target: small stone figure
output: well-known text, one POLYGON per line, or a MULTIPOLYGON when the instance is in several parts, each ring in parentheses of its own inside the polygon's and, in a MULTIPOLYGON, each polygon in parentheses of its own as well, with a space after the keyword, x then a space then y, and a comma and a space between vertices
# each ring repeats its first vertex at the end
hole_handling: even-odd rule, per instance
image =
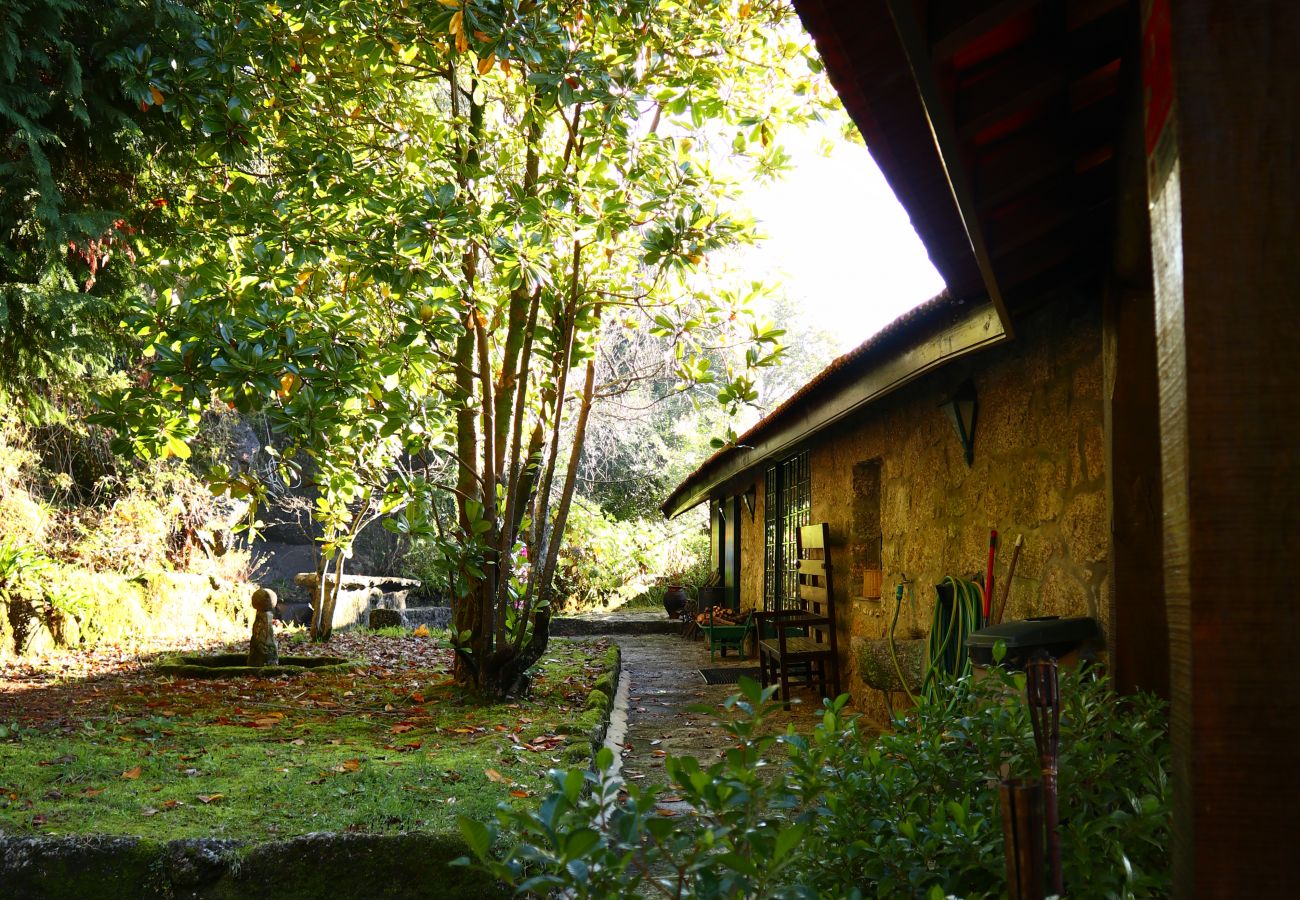
POLYGON ((259 666, 278 665, 279 660, 270 611, 275 607, 277 600, 275 592, 260 587, 252 596, 252 606, 256 611, 247 660, 249 666, 259 666))

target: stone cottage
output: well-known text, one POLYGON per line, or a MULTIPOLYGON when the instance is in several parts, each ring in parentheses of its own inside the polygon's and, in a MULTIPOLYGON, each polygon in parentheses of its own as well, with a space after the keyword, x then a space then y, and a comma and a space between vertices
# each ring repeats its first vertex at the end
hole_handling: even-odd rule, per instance
POLYGON ((860 709, 883 715, 880 697, 855 676, 861 641, 884 637, 894 614, 894 585, 907 584, 897 633, 903 637, 927 632, 935 585, 946 575, 971 577, 985 568, 990 528, 1000 531, 1005 553, 1017 533, 1025 539, 1008 602, 1006 617, 1089 615, 1107 623, 1108 555, 1102 396, 1102 333, 1099 309, 1082 294, 1024 318, 1015 343, 1007 341, 991 304, 958 301, 945 291, 834 362, 764 419, 697 469, 670 495, 663 508, 671 516, 706 501, 710 504, 714 551, 729 603, 743 609, 778 609, 793 596, 794 528, 810 522, 829 522, 842 676, 860 709), (977 403, 969 457, 944 406, 959 391, 977 403), (867 597, 863 572, 881 569, 885 589, 867 597))
POLYGON ((1108 660, 1120 691, 1144 687, 1170 698, 1174 795, 1174 896, 1295 896, 1295 798, 1300 795, 1300 682, 1295 663, 1300 627, 1292 598, 1300 549, 1300 373, 1292 344, 1300 324, 1296 157, 1300 157, 1300 4, 1262 0, 1231 4, 1202 0, 794 0, 832 82, 944 279, 949 295, 922 308, 829 369, 734 448, 706 462, 664 505, 669 515, 708 500, 721 520, 719 565, 736 601, 754 604, 783 577, 789 530, 781 517, 827 519, 850 571, 837 588, 853 610, 844 627, 863 636, 883 631, 883 608, 852 599, 852 573, 879 550, 887 584, 905 574, 921 587, 940 573, 978 571, 989 527, 1027 536, 1010 612, 1094 612, 1105 623, 1108 660), (979 410, 970 468, 935 404, 970 379, 979 410))

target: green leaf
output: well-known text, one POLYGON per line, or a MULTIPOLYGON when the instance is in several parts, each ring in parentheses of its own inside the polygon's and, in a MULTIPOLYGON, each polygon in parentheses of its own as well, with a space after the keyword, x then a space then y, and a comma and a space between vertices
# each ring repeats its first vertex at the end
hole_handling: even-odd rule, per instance
POLYGON ((778 834, 772 854, 772 861, 777 864, 802 841, 807 830, 807 823, 801 823, 796 825, 786 827, 778 834))
POLYGON ((481 860, 487 860, 491 841, 491 836, 488 828, 477 821, 460 814, 457 819, 459 829, 473 853, 481 860))

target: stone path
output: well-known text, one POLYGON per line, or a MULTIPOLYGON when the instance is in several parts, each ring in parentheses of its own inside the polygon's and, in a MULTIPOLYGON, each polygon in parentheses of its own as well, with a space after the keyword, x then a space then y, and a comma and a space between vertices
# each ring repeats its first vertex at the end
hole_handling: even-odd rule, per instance
MULTIPOLYGON (((614 751, 624 777, 631 782, 666 783, 663 755, 694 755, 704 767, 717 761, 730 744, 728 734, 718 725, 718 717, 724 714, 722 703, 738 690, 735 684, 711 685, 704 682, 698 671, 703 667, 755 667, 754 656, 739 661, 732 652, 711 662, 707 646, 702 640, 687 640, 677 635, 635 634, 614 636, 622 651, 622 673, 605 744, 614 751), (715 713, 711 715, 690 711, 690 706, 707 705, 715 713)), ((814 727, 821 703, 807 692, 794 694, 804 702, 792 704, 790 712, 778 711, 770 720, 772 727, 782 732, 791 721, 800 729, 814 727)))

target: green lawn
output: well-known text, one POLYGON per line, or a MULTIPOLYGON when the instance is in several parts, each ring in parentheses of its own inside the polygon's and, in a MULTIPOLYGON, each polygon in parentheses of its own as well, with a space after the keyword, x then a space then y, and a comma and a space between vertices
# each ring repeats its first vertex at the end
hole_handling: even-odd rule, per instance
MULTIPOLYGON (((102 678, 0 686, 0 829, 14 835, 146 835, 155 840, 209 836, 258 842, 322 830, 387 834, 411 831, 454 833, 457 813, 486 820, 499 802, 535 803, 548 769, 590 759, 590 730, 600 719, 617 650, 605 643, 552 640, 550 652, 538 669, 530 698, 485 706, 464 699, 450 683, 451 651, 432 638, 407 635, 358 633, 339 636, 322 651, 362 661, 360 672, 271 679, 195 680, 157 676, 147 667, 102 678)), ((290 652, 312 652, 313 648, 294 643, 290 652)))

